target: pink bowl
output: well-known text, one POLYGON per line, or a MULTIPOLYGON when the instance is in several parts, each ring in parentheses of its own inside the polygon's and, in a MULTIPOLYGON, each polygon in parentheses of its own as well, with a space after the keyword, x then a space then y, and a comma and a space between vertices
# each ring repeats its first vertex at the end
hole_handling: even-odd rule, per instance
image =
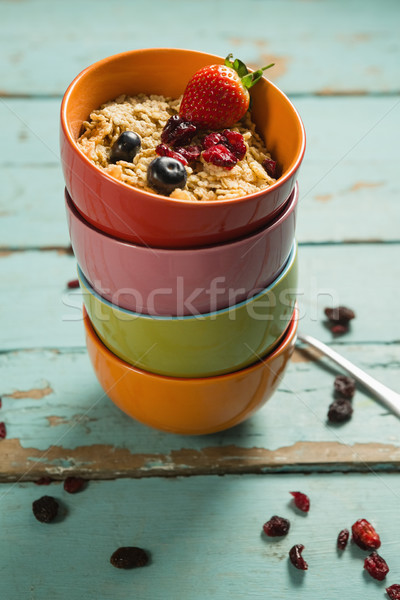
POLYGON ((279 213, 292 191, 305 152, 305 134, 303 125, 297 111, 283 92, 263 77, 252 90, 252 118, 272 155, 282 170, 281 177, 271 187, 240 198, 202 202, 191 202, 162 196, 132 187, 115 179, 96 166, 81 152, 76 143, 83 123, 101 104, 124 93, 132 95, 143 93, 179 97, 183 92, 190 77, 200 68, 210 64, 223 63, 223 58, 204 53, 180 49, 155 48, 131 51, 109 57, 90 66, 77 76, 67 89, 62 102, 60 140, 61 158, 66 186, 77 208, 87 221, 108 234, 137 244, 171 248, 202 246, 231 240, 255 231, 269 222, 279 213))
POLYGON ((97 293, 114 304, 134 312, 156 315, 177 316, 213 312, 240 302, 252 296, 272 283, 282 270, 290 253, 295 233, 298 187, 297 183, 283 211, 272 223, 255 233, 231 242, 192 249, 160 249, 131 244, 110 236, 96 229, 83 218, 76 209, 67 190, 65 194, 68 224, 73 250, 83 273, 97 293))

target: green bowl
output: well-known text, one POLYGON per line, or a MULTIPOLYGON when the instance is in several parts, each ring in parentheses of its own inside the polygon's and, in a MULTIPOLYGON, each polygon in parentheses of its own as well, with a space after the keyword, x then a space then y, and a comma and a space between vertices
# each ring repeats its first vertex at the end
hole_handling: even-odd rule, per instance
POLYGON ((278 343, 288 326, 295 306, 297 286, 297 247, 295 242, 287 263, 281 274, 270 286, 251 298, 228 308, 210 313, 175 317, 146 315, 132 312, 110 303, 95 292, 78 268, 78 272, 85 306, 94 329, 107 348, 118 357, 136 367, 158 374, 176 377, 207 377, 236 371, 256 362, 270 352, 278 343))

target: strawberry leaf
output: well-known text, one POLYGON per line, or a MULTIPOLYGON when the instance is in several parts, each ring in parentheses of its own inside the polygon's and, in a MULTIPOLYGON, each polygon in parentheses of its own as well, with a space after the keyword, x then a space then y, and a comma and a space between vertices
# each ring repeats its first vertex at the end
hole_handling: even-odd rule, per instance
POLYGON ((233 59, 233 55, 231 52, 225 59, 224 63, 226 67, 228 67, 233 69, 234 67, 232 60, 233 59))
POLYGON ((263 72, 267 69, 268 69, 275 65, 272 62, 270 65, 263 67, 252 73, 246 74, 245 76, 241 77, 242 84, 248 89, 252 87, 260 80, 263 75, 263 72))
POLYGON ((231 53, 226 57, 224 65, 230 68, 231 68, 236 71, 240 78, 241 78, 248 74, 248 70, 245 64, 239 59, 234 59, 233 61, 233 54, 231 53))
POLYGON ((248 70, 246 66, 241 60, 237 59, 234 62, 234 67, 233 67, 238 74, 241 78, 248 74, 248 70))

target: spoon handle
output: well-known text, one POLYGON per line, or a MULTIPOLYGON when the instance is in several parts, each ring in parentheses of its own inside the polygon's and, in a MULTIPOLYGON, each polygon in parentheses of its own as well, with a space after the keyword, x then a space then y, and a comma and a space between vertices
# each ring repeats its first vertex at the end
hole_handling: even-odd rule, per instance
POLYGON ((303 342, 318 350, 328 357, 350 374, 372 394, 376 397, 400 419, 400 395, 378 381, 328 346, 311 336, 298 334, 298 339, 303 342))

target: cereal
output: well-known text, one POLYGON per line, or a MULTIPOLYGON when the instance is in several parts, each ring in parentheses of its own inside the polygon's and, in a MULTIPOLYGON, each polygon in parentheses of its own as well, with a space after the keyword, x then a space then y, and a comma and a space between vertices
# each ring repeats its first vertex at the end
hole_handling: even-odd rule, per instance
MULTIPOLYGON (((78 147, 95 165, 111 176, 126 184, 143 189, 148 192, 155 192, 147 183, 147 172, 149 164, 157 157, 156 148, 161 142, 161 133, 169 118, 178 113, 181 99, 173 99, 155 95, 148 96, 141 94, 133 97, 123 95, 92 112, 88 121, 83 123, 83 132, 78 141, 78 147), (112 146, 123 131, 133 131, 143 139, 141 148, 131 163, 119 160, 117 164, 109 164, 112 146)), ((187 183, 185 189, 176 189, 170 194, 171 198, 188 201, 201 201, 228 200, 257 192, 272 185, 275 181, 262 166, 261 162, 271 158, 248 113, 233 129, 243 135, 247 151, 245 157, 230 170, 206 162, 202 157, 197 162, 185 167, 187 174, 187 183)), ((193 139, 191 144, 201 144, 202 139, 208 132, 203 132, 193 139)))

